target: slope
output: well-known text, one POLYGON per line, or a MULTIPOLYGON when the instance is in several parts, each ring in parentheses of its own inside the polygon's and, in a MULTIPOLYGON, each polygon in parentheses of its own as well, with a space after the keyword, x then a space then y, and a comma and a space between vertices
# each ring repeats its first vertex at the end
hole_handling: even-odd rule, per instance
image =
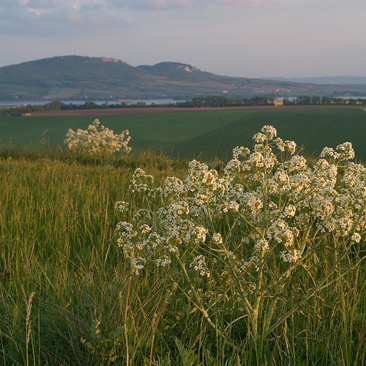
POLYGON ((178 98, 185 99, 200 95, 227 95, 233 97, 245 97, 258 95, 275 96, 286 96, 310 94, 316 95, 366 94, 366 86, 346 86, 306 84, 280 81, 221 76, 202 71, 190 65, 174 62, 165 62, 152 66, 142 66, 134 67, 121 60, 105 58, 74 56, 59 56, 0 68, 0 99, 5 100, 49 99, 56 100, 74 99, 85 100, 103 100, 163 98, 178 98))

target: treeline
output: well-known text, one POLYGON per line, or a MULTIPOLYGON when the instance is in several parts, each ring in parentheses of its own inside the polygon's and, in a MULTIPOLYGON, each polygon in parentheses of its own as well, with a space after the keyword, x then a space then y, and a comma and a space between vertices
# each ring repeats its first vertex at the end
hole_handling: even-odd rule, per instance
POLYGON ((28 105, 6 109, 2 112, 4 116, 18 116, 40 111, 61 110, 74 110, 97 109, 127 108, 160 107, 181 107, 186 108, 209 107, 229 107, 252 106, 272 106, 280 104, 287 105, 355 105, 366 106, 366 99, 356 98, 350 98, 348 99, 336 97, 318 96, 300 96, 296 98, 290 98, 279 99, 271 97, 259 96, 251 98, 244 98, 238 99, 225 96, 209 96, 203 97, 199 96, 183 102, 170 103, 164 104, 151 104, 147 105, 145 102, 109 104, 107 102, 103 104, 98 104, 88 101, 80 105, 70 103, 66 104, 59 101, 55 101, 42 105, 28 105))
POLYGON ((332 97, 324 96, 320 97, 318 96, 300 96, 292 100, 285 98, 283 100, 283 104, 286 105, 366 105, 366 99, 356 98, 351 98, 353 97, 347 98, 332 97))
POLYGON ((108 104, 110 103, 99 104, 89 101, 79 105, 70 103, 66 104, 59 101, 55 101, 42 105, 27 105, 20 107, 15 107, 4 110, 2 115, 9 116, 18 116, 41 111, 60 110, 75 110, 98 109, 124 108, 163 107, 181 107, 185 108, 200 107, 219 107, 242 106, 257 106, 274 105, 274 98, 262 97, 258 96, 253 98, 235 99, 224 96, 208 96, 206 97, 196 97, 191 100, 181 102, 162 104, 146 104, 145 102, 127 103, 122 102, 117 104, 108 104))
MULTIPOLYGON (((68 110, 76 110, 99 109, 124 108, 145 107, 146 103, 142 102, 138 102, 134 104, 121 103, 115 104, 108 104, 107 102, 103 104, 97 104, 93 102, 88 101, 83 104, 74 104, 70 103, 66 104, 62 102, 58 101, 54 101, 43 105, 26 105, 19 107, 8 108, 3 111, 3 116, 18 116, 41 111, 68 110)), ((176 104, 169 104, 169 106, 173 106, 176 104)), ((151 105, 151 107, 157 106, 159 105, 151 105)))
POLYGON ((52 102, 51 102, 44 105, 27 105, 20 107, 14 107, 3 110, 3 115, 6 116, 16 116, 34 112, 38 111, 51 110, 60 110, 63 103, 56 101, 52 102))
POLYGON ((191 100, 184 102, 176 103, 177 106, 184 107, 219 107, 252 106, 271 106, 280 104, 287 105, 366 105, 366 99, 356 98, 345 98, 321 96, 301 96, 294 98, 278 98, 259 96, 252 98, 235 99, 224 96, 210 96, 206 97, 196 97, 191 100))
POLYGON ((236 99, 225 96, 208 96, 206 97, 194 97, 193 99, 183 102, 176 103, 176 106, 183 107, 224 107, 247 106, 259 106, 274 105, 275 98, 266 97, 262 96, 257 96, 252 98, 248 98, 236 99))

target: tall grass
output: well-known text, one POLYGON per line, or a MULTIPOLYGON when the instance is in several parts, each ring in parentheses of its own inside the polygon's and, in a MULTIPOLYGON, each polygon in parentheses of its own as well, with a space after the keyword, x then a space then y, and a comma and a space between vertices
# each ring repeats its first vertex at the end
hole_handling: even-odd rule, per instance
MULTIPOLYGON (((217 334, 193 304, 183 297, 178 287, 170 287, 166 272, 156 269, 136 277, 130 275, 129 266, 116 244, 115 227, 121 216, 114 208, 115 201, 129 201, 132 207, 144 205, 128 189, 130 176, 137 165, 157 177, 158 185, 168 175, 183 176, 186 172, 186 163, 146 154, 141 154, 137 160, 132 157, 96 159, 55 153, 22 151, 1 153, 0 168, 0 365, 100 365, 117 364, 140 365, 252 365, 257 363, 254 346, 248 339, 244 318, 231 327, 230 338, 224 338, 217 334)), ((366 364, 366 274, 364 264, 356 266, 351 255, 336 268, 323 288, 263 341, 263 363, 270 365, 361 365, 366 364)), ((305 283, 300 281, 291 284, 287 302, 279 312, 279 317, 289 311, 304 293, 305 283)), ((217 308, 216 320, 219 329, 226 323, 229 314, 221 313, 217 308)), ((357 249, 364 250, 364 242, 357 249)), ((311 281, 310 276, 303 280, 311 281)))

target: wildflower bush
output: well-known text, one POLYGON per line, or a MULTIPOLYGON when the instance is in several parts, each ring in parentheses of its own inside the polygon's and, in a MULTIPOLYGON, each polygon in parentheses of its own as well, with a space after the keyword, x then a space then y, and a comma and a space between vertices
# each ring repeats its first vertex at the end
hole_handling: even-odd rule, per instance
POLYGON ((66 134, 66 138, 64 141, 70 151, 85 153, 92 155, 109 154, 113 154, 116 152, 130 153, 131 149, 128 145, 131 138, 127 129, 120 134, 116 134, 111 130, 100 124, 100 120, 96 119, 88 126, 87 130, 77 129, 76 132, 70 128, 66 134))
POLYGON ((149 273, 161 273, 171 282, 171 288, 180 291, 183 298, 201 314, 215 335, 235 349, 250 344, 254 345, 256 362, 260 365, 267 340, 285 334, 279 329, 285 329, 289 318, 301 313, 304 305, 308 303, 319 293, 359 266, 363 258, 361 249, 366 227, 366 170, 364 166, 351 162, 355 155, 351 143, 347 142, 333 148, 324 148, 317 160, 311 166, 304 157, 296 154, 296 142, 280 139, 274 127, 266 125, 253 138, 255 142, 253 152, 245 147, 234 147, 232 158, 225 167, 222 174, 202 163, 194 160, 189 163, 187 177, 182 180, 175 177, 167 177, 163 185, 156 187, 152 176, 137 168, 132 177, 130 189, 137 198, 129 202, 117 201, 116 206, 127 218, 117 224, 118 244, 130 265, 131 274, 137 276, 149 273), (138 202, 142 208, 135 208, 138 202))

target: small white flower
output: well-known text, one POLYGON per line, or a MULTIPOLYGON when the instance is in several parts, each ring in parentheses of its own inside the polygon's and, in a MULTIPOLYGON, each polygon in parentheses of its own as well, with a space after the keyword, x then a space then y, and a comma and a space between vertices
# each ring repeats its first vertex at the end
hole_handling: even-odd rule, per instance
POLYGON ((195 257, 191 263, 190 266, 190 268, 192 268, 202 276, 204 276, 209 278, 211 275, 211 274, 207 266, 206 261, 203 255, 198 255, 200 256, 195 257))
POLYGON ((129 203, 124 201, 117 201, 115 205, 115 209, 116 209, 122 212, 127 212, 129 208, 129 203))
POLYGON ((357 243, 359 243, 361 239, 361 235, 359 233, 355 233, 352 235, 352 239, 351 237, 352 241, 353 241, 357 243))
POLYGON ((212 237, 212 240, 213 244, 218 245, 218 244, 222 244, 223 242, 223 241, 222 237, 220 233, 214 233, 212 237))

